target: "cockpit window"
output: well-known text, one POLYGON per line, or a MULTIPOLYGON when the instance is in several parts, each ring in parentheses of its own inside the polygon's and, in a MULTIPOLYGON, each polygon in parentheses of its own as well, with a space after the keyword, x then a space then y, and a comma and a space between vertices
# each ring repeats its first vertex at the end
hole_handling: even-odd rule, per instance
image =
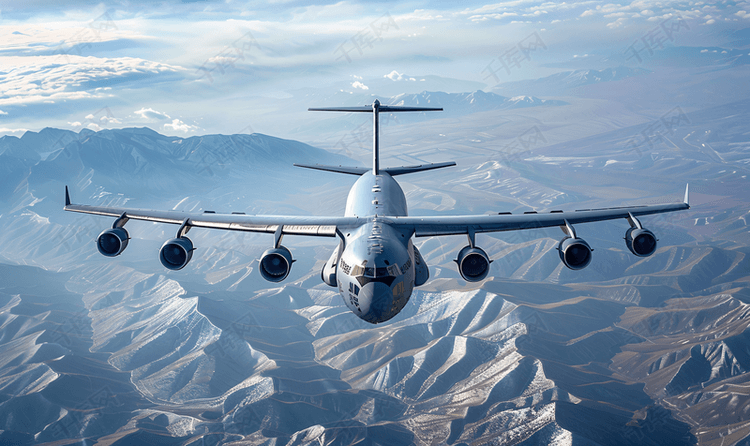
POLYGON ((397 265, 390 265, 386 267, 374 267, 362 265, 358 265, 350 266, 341 258, 339 265, 343 272, 354 277, 364 276, 370 278, 377 278, 390 276, 395 277, 401 275, 401 268, 397 265))
POLYGON ((379 277, 394 276, 398 276, 398 271, 390 267, 377 267, 379 268, 371 267, 363 267, 364 273, 362 274, 366 277, 375 278, 379 277))

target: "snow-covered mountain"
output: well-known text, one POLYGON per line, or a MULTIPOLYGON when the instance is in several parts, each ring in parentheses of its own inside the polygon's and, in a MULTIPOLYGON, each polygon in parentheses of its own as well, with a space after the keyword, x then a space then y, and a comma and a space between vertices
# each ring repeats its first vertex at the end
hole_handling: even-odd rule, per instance
POLYGON ((565 71, 537 79, 501 83, 493 87, 491 91, 501 94, 511 94, 522 91, 526 94, 553 96, 565 96, 570 95, 572 89, 594 84, 617 81, 633 77, 645 76, 652 72, 648 69, 636 67, 621 66, 614 68, 608 68, 599 70, 593 69, 583 69, 571 71, 565 71))
POLYGON ((570 105, 565 101, 542 99, 532 96, 515 96, 510 98, 478 90, 471 93, 455 93, 433 92, 424 91, 418 94, 405 94, 394 96, 388 100, 388 105, 404 105, 442 107, 452 116, 484 111, 513 109, 540 106, 553 106, 570 105))

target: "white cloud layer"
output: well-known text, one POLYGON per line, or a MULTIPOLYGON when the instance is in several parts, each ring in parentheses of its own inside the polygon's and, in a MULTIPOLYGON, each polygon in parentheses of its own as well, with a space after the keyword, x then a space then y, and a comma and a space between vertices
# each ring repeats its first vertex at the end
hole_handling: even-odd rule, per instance
POLYGON ((415 81, 417 80, 413 77, 407 77, 402 74, 398 73, 395 69, 392 72, 382 77, 387 78, 393 81, 415 81))
POLYGON ((160 112, 155 110, 151 108, 142 108, 139 110, 133 112, 138 115, 142 119, 152 122, 167 120, 171 119, 171 117, 165 113, 160 112))
POLYGON ((113 58, 100 58, 91 56, 56 55, 52 56, 0 56, 0 65, 4 68, 0 78, 0 105, 18 105, 70 100, 105 98, 109 95, 104 88, 98 88, 103 84, 109 85, 140 80, 182 70, 182 68, 131 57, 113 58))
POLYGON ((171 123, 165 124, 162 127, 165 132, 178 132, 186 134, 193 132, 199 129, 199 127, 190 125, 187 124, 178 119, 173 119, 171 123))
POLYGON ((249 120, 239 110, 260 115, 262 111, 248 108, 246 98, 293 96, 296 89, 327 87, 379 94, 379 72, 405 90, 432 75, 486 84, 499 81, 487 76, 487 65, 537 32, 546 48, 515 64, 509 74, 501 68, 502 82, 541 77, 572 67, 595 67, 624 44, 641 38, 670 17, 681 17, 690 23, 690 30, 680 29, 676 45, 692 40, 692 46, 718 47, 726 42, 726 36, 750 19, 750 4, 667 2, 662 0, 610 1, 584 0, 558 3, 541 0, 515 0, 493 3, 471 1, 458 4, 434 4, 390 3, 387 10, 356 0, 325 4, 299 4, 286 9, 284 1, 271 6, 242 4, 233 1, 212 3, 207 7, 170 0, 154 5, 139 3, 113 5, 103 20, 104 5, 85 9, 60 5, 55 8, 14 6, 17 15, 3 13, 0 34, 0 117, 7 128, 75 123, 88 128, 152 124, 155 130, 186 133, 203 127, 212 132, 235 131, 248 125, 244 122, 228 125, 229 121, 249 120), (119 119, 110 112, 90 118, 89 113, 109 106, 119 119), (712 25, 697 31, 698 24, 712 25), (352 78, 354 72, 367 75, 352 78))

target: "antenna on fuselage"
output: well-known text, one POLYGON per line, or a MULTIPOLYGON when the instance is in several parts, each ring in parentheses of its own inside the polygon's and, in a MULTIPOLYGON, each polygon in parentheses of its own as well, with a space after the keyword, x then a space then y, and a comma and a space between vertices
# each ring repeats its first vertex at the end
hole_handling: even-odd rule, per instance
POLYGON ((380 174, 379 157, 379 112, 405 112, 428 111, 444 111, 441 107, 436 108, 430 107, 415 107, 403 106, 381 105, 380 101, 375 99, 371 106, 349 107, 337 107, 309 108, 308 111, 325 111, 348 112, 373 112, 373 172, 376 176, 380 174))

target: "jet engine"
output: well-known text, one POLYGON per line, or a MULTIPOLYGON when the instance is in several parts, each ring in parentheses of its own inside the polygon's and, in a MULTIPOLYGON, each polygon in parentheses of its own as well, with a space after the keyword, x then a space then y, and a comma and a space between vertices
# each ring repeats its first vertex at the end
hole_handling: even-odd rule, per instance
POLYGON ((592 250, 588 244, 583 239, 567 236, 560 241, 558 248, 559 254, 562 261, 565 266, 572 270, 579 270, 584 268, 589 265, 592 256, 591 254, 592 250))
POLYGON ((467 245, 460 251, 456 260, 460 274, 468 282, 475 282, 483 280, 488 274, 491 261, 485 251, 480 248, 467 245))
POLYGON ((625 238, 628 249, 635 255, 641 257, 647 257, 651 255, 655 252, 657 245, 657 240, 654 234, 647 229, 630 227, 627 231, 625 238))
POLYGON ((263 278, 271 282, 279 282, 285 279, 288 275, 291 269, 292 264, 294 261, 290 251, 285 247, 280 245, 276 248, 271 248, 264 252, 259 262, 259 269, 263 278))
POLYGON ((96 239, 98 251, 105 256, 114 257, 122 253, 128 245, 129 235, 127 231, 122 227, 117 227, 103 231, 96 239))
POLYGON ((174 238, 165 242, 160 249, 160 260, 163 266, 171 270, 179 270, 185 267, 192 258, 192 254, 195 249, 192 242, 189 238, 184 236, 180 237, 174 238))

